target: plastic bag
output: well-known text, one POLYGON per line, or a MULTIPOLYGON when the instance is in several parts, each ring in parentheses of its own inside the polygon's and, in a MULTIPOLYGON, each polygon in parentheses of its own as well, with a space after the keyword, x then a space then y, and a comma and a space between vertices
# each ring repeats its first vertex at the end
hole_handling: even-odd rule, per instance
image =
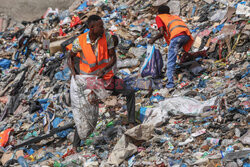
POLYGON ((159 50, 154 48, 156 46, 148 45, 146 58, 140 72, 142 77, 151 76, 154 78, 161 76, 162 69, 163 67, 163 63, 162 56, 159 50))
POLYGON ((105 99, 109 95, 100 82, 102 82, 95 77, 94 77, 83 75, 75 75, 77 76, 71 78, 71 83, 70 92, 71 102, 73 114, 74 119, 80 139, 86 139, 92 132, 94 130, 97 123, 98 117, 98 104, 90 104, 89 99, 90 98, 92 99, 90 100, 105 99))
POLYGON ((70 70, 68 67, 64 69, 65 70, 60 71, 55 74, 55 79, 59 80, 64 81, 70 80, 70 70))
POLYGON ((175 98, 170 98, 165 100, 165 101, 160 102, 161 104, 160 103, 161 108, 167 110, 173 114, 176 115, 180 115, 182 114, 192 116, 197 116, 203 112, 206 108, 215 105, 216 101, 217 101, 217 97, 214 97, 209 100, 205 101, 199 101, 195 99, 187 97, 173 97, 175 98))
POLYGON ((224 18, 227 13, 227 10, 218 10, 216 11, 215 11, 213 15, 210 17, 210 21, 217 22, 215 21, 220 21, 224 18))
MULTIPOLYGON (((61 137, 59 138, 64 138, 68 136, 68 134, 73 130, 71 129, 68 129, 64 130, 60 132, 57 133, 57 136, 61 137)), ((64 120, 58 117, 56 117, 52 122, 53 129, 54 128, 58 128, 60 123, 64 121, 64 120)))
POLYGON ((9 128, 5 130, 0 133, 0 146, 3 147, 6 145, 9 139, 10 132, 14 130, 11 128, 9 128))
POLYGON ((7 59, 0 59, 0 68, 7 69, 9 68, 11 64, 11 60, 7 59))
POLYGON ((86 0, 85 2, 80 5, 77 9, 77 10, 82 11, 86 9, 88 7, 87 2, 86 0))
POLYGON ((207 108, 216 104, 218 98, 214 97, 209 100, 205 101, 198 101, 192 98, 186 97, 172 97, 174 98, 169 98, 163 101, 159 102, 159 106, 155 108, 148 108, 145 112, 144 120, 143 123, 147 123, 152 124, 155 126, 161 126, 169 117, 169 113, 171 113, 174 115, 180 115, 197 116, 203 112, 207 108))
POLYGON ((76 26, 77 25, 82 23, 82 22, 79 16, 73 16, 71 20, 70 26, 71 28, 76 26))

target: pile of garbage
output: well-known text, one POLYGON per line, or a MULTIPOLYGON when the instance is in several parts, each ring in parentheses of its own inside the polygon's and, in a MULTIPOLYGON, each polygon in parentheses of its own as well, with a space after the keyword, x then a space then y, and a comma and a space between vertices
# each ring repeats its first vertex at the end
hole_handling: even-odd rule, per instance
POLYGON ((52 166, 56 167, 69 166, 163 166, 236 166, 242 166, 246 167, 250 165, 250 135, 249 124, 250 120, 249 107, 249 53, 249 35, 250 31, 249 16, 249 2, 236 0, 170 0, 145 1, 135 0, 120 0, 116 1, 106 0, 88 0, 84 1, 75 1, 69 9, 64 11, 48 9, 41 18, 30 22, 24 22, 9 27, 4 16, 0 18, 0 83, 1 87, 0 96, 0 153, 2 166, 52 166), (118 36, 119 44, 116 49, 118 61, 117 66, 117 76, 124 79, 128 86, 136 91, 136 117, 139 125, 129 130, 123 123, 126 119, 126 103, 124 97, 111 96, 103 103, 99 105, 99 114, 98 123, 94 131, 86 140, 81 142, 81 149, 78 154, 71 151, 73 142, 75 125, 73 119, 70 97, 70 71, 67 65, 67 51, 65 46, 69 44, 79 35, 88 31, 86 20, 91 14, 97 14, 102 17, 107 31, 118 36), (156 15, 157 7, 163 4, 169 5, 171 14, 179 15, 186 23, 195 39, 193 46, 190 53, 180 53, 175 76, 177 86, 172 89, 164 88, 167 80, 165 76, 168 47, 164 39, 157 41, 154 47, 160 51, 164 63, 161 77, 142 76, 144 64, 152 47, 147 44, 148 40, 157 33, 157 27, 154 19, 156 15))

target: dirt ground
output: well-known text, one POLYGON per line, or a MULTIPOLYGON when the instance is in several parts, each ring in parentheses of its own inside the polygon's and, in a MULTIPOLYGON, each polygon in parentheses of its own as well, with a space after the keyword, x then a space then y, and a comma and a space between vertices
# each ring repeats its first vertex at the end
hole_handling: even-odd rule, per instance
POLYGON ((20 22, 21 21, 31 21, 40 18, 44 14, 48 7, 56 8, 64 10, 64 9, 68 9, 68 8, 72 3, 75 0, 0 0, 0 13, 2 13, 6 14, 16 21, 20 22))

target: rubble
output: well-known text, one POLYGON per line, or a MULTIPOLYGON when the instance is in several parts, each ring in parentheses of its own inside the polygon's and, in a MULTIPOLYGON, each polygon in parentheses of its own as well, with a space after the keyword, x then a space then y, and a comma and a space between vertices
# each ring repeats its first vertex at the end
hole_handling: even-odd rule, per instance
POLYGON ((17 166, 18 162, 22 166, 52 166, 57 167, 68 166, 148 166, 249 166, 250 162, 249 157, 250 152, 249 143, 249 72, 250 68, 249 61, 250 52, 249 47, 249 2, 245 1, 207 0, 177 0, 173 1, 163 0, 152 1, 126 0, 113 1, 109 0, 88 0, 86 1, 75 1, 68 10, 63 11, 50 8, 46 11, 41 19, 14 25, 8 25, 6 16, 0 17, 0 107, 1 115, 0 130, 1 160, 2 166, 17 166), (87 140, 81 142, 81 147, 78 153, 72 152, 72 137, 74 130, 74 122, 71 105, 77 102, 70 102, 70 71, 67 65, 67 53, 65 46, 71 43, 76 36, 88 31, 85 19, 92 14, 97 14, 101 16, 105 24, 107 31, 118 36, 119 42, 117 49, 117 76, 124 79, 128 86, 136 91, 136 115, 138 123, 143 123, 129 130, 123 123, 126 119, 126 103, 123 97, 109 96, 107 101, 99 105, 99 115, 97 124, 87 140), (162 4, 169 5, 172 13, 178 14, 186 23, 195 39, 190 53, 179 53, 178 63, 175 76, 177 85, 174 89, 165 89, 166 80, 165 75, 168 46, 161 40, 157 41, 154 47, 158 49, 162 56, 163 68, 162 75, 141 77, 144 61, 148 59, 148 40, 156 33, 155 14, 157 7, 162 4))

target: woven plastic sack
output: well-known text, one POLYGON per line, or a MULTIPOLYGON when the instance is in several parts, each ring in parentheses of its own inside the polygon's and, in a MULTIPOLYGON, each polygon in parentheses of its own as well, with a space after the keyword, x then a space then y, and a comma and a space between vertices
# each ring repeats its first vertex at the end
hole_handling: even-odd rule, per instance
POLYGON ((75 123, 80 139, 84 140, 85 139, 90 135, 95 128, 98 118, 98 104, 90 104, 90 100, 104 99, 108 97, 108 94, 106 90, 105 90, 101 80, 99 80, 95 77, 83 75, 75 75, 77 76, 71 78, 71 82, 70 93, 73 115, 75 123))

